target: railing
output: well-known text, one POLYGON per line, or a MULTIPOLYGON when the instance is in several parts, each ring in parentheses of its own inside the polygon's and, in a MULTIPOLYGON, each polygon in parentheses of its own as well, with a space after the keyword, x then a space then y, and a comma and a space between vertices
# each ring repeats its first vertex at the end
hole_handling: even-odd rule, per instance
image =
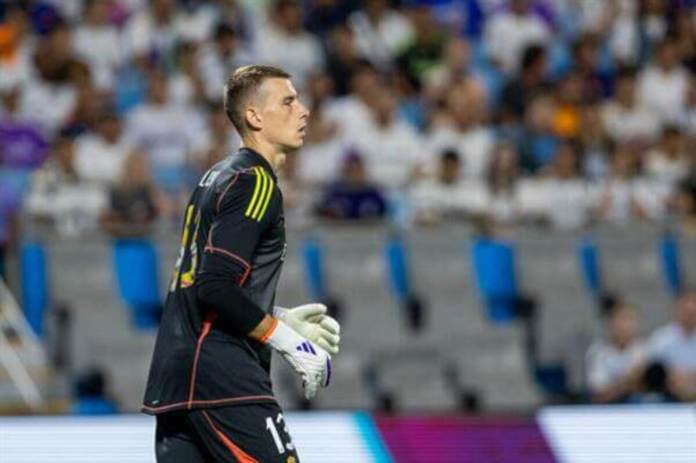
POLYGON ((25 404, 33 411, 41 409, 45 402, 38 383, 32 376, 32 366, 47 367, 47 358, 41 342, 28 325, 15 300, 4 281, 0 278, 0 364, 9 376, 16 390, 25 404))

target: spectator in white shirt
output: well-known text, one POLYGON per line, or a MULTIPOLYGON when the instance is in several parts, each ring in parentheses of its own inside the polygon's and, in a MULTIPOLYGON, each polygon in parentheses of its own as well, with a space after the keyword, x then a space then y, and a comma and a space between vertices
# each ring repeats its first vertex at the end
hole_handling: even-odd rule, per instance
POLYGON ((77 140, 74 164, 76 173, 81 181, 93 182, 101 185, 106 189, 118 179, 121 175, 125 160, 132 150, 132 144, 123 137, 122 123, 116 114, 109 110, 105 110, 98 118, 95 133, 85 135, 77 140))
POLYGON ((325 102, 326 117, 337 124, 339 131, 342 136, 349 134, 358 135, 370 125, 370 118, 369 104, 373 96, 378 93, 383 85, 383 78, 374 67, 368 63, 363 63, 356 68, 350 83, 351 92, 343 97, 325 102))
POLYGON ((20 114, 23 118, 38 122, 47 135, 55 133, 66 123, 72 115, 77 103, 77 92, 72 79, 71 71, 78 65, 72 54, 71 39, 71 32, 66 24, 58 23, 38 45, 34 57, 37 74, 35 78, 23 83, 24 87, 20 104, 20 114))
POLYGON ((519 69, 521 54, 529 45, 547 45, 551 37, 551 32, 547 24, 531 10, 530 0, 510 0, 508 9, 497 13, 487 21, 484 33, 489 55, 496 62, 500 65, 504 72, 511 74, 519 69))
MULTIPOLYGON (((180 42, 177 47, 176 56, 176 69, 169 80, 168 89, 172 102, 179 105, 204 105, 207 101, 207 97, 206 93, 207 87, 201 76, 200 69, 196 61, 196 57, 198 49, 198 45, 193 42, 180 42)), ((215 98, 219 99, 219 91, 215 98)), ((222 84, 219 82, 218 91, 222 84)))
POLYGON ((557 150, 551 164, 547 170, 548 176, 544 178, 532 178, 520 183, 520 202, 526 216, 536 216, 555 228, 569 229, 582 227, 587 223, 592 204, 587 183, 580 175, 578 149, 575 145, 563 142, 557 150))
POLYGON ((487 116, 487 99, 483 88, 473 81, 469 80, 456 84, 448 93, 446 101, 449 118, 433 128, 429 138, 430 152, 440 152, 447 148, 453 148, 462 155, 462 175, 468 178, 483 178, 489 165, 495 140, 493 131, 485 123, 487 116))
POLYGON ((672 393, 684 401, 696 400, 696 291, 689 290, 680 295, 675 302, 674 322, 657 329, 650 337, 648 343, 648 353, 651 359, 663 363, 667 369, 672 393))
POLYGON ((27 16, 21 8, 5 3, 5 17, 3 22, 0 26, 0 39, 2 51, 0 55, 0 90, 6 90, 17 86, 29 80, 34 72, 33 67, 33 59, 34 43, 29 33, 30 29, 27 16))
POLYGON ((201 158, 205 144, 204 129, 205 121, 195 108, 177 105, 169 100, 165 75, 160 71, 154 69, 149 77, 149 96, 147 102, 135 108, 127 117, 126 132, 128 139, 134 143, 136 147, 142 149, 149 155, 155 181, 166 192, 174 194, 182 193, 190 179, 190 168, 201 158))
POLYGON ((236 31, 228 24, 221 23, 216 27, 214 36, 212 41, 203 45, 199 50, 196 61, 206 90, 206 96, 212 100, 219 100, 221 89, 230 73, 240 66, 251 64, 253 60, 252 56, 243 47, 243 43, 238 39, 236 31))
POLYGON ((39 222, 46 222, 55 226, 60 235, 73 236, 86 231, 96 230, 99 216, 107 204, 107 191, 103 186, 93 183, 80 181, 75 168, 75 146, 73 139, 61 135, 54 142, 51 158, 37 171, 32 176, 31 187, 25 199, 25 209, 32 220, 39 222))
POLYGON ((619 303, 608 310, 605 318, 604 333, 602 339, 594 342, 587 351, 586 359, 587 388, 593 402, 604 403, 620 402, 626 400, 637 388, 645 358, 645 345, 639 338, 639 321, 636 311, 631 307, 623 303, 619 303))
POLYGON ((155 57, 162 62, 169 62, 172 58, 176 42, 180 35, 180 31, 177 26, 176 19, 176 0, 152 0, 142 9, 131 16, 123 31, 123 48, 125 53, 138 59, 146 59, 155 57))
POLYGON ((317 38, 303 28, 302 17, 302 10, 297 0, 274 0, 269 13, 269 21, 258 34, 257 47, 258 56, 261 61, 276 65, 284 69, 293 76, 293 80, 301 90, 305 83, 311 73, 324 69, 324 57, 321 45, 317 38))
POLYGON ((640 102, 637 97, 636 86, 636 75, 634 69, 624 69, 619 74, 616 81, 616 88, 615 98, 606 102, 602 109, 601 117, 607 135, 615 142, 640 141, 648 142, 656 139, 660 132, 661 122, 658 115, 640 102))
POLYGON ((415 220, 419 223, 428 225, 437 223, 443 220, 462 218, 472 211, 480 212, 483 193, 483 185, 481 181, 473 188, 460 178, 461 161, 458 153, 453 148, 441 152, 436 175, 419 181, 415 184, 410 192, 411 198, 415 212, 415 220))
POLYGON ((388 0, 363 0, 363 8, 351 14, 348 20, 348 24, 356 38, 358 49, 361 55, 383 71, 391 68, 395 58, 402 49, 409 43, 413 36, 413 29, 409 21, 400 13, 390 8, 388 0))
POLYGON ((645 164, 645 172, 652 179, 658 182, 665 184, 671 188, 688 177, 690 173, 690 161, 686 146, 686 142, 680 129, 674 125, 664 128, 660 144, 648 152, 645 164))
POLYGON ((443 101, 449 88, 456 84, 466 80, 470 80, 472 85, 480 85, 483 92, 483 81, 472 73, 470 66, 470 58, 471 52, 469 42, 461 38, 452 38, 447 43, 444 53, 444 62, 429 71, 426 76, 424 89, 426 98, 433 102, 443 101))
POLYGON ((637 159, 634 148, 630 146, 619 146, 613 154, 611 162, 611 171, 609 176, 597 186, 597 212, 600 219, 610 223, 619 224, 624 224, 637 219, 659 219, 665 211, 666 202, 669 191, 662 188, 657 185, 637 176, 637 159))
POLYGON ((370 117, 364 130, 357 133, 348 133, 344 134, 360 155, 365 164, 368 176, 380 186, 385 187, 392 192, 408 185, 413 179, 423 160, 423 150, 419 137, 413 128, 407 123, 399 119, 396 113, 397 98, 391 88, 384 86, 373 95, 369 102, 370 117))
POLYGON ((487 170, 486 179, 486 188, 483 197, 483 206, 482 211, 484 215, 491 219, 494 224, 505 227, 511 226, 517 223, 522 217, 519 190, 519 157, 514 145, 505 142, 496 146, 491 156, 490 164, 487 170))
POLYGON ((638 80, 638 89, 640 102, 658 115, 663 123, 677 123, 686 106, 689 81, 689 75, 687 70, 681 65, 680 60, 679 48, 673 39, 667 38, 658 45, 653 63, 641 71, 638 80))
POLYGON ((298 181, 307 185, 316 186, 337 180, 343 160, 346 149, 346 137, 341 137, 341 128, 337 120, 327 116, 327 108, 332 100, 333 83, 330 77, 324 73, 318 73, 311 76, 307 84, 310 104, 310 116, 307 128, 307 134, 303 148, 299 152, 295 159, 294 174, 298 181))
POLYGON ((123 59, 122 49, 118 45, 120 38, 119 33, 116 27, 108 22, 108 2, 101 0, 88 0, 85 5, 85 19, 75 31, 73 38, 73 47, 77 56, 84 60, 89 67, 93 84, 101 90, 109 90, 113 86, 115 74, 123 59))

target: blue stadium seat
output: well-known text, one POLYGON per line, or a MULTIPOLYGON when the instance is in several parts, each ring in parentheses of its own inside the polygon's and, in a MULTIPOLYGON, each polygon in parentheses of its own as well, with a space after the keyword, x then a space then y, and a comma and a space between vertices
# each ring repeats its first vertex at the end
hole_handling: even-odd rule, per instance
POLYGON ((581 275, 586 289, 595 297, 599 296, 603 286, 599 251, 596 240, 592 237, 584 237, 578 245, 578 257, 581 275))
POLYGON ((323 251, 319 239, 313 236, 307 236, 302 243, 302 254, 305 273, 305 280, 310 297, 314 300, 325 300, 328 295, 326 284, 325 274, 323 262, 323 251))
POLYGON ((486 238, 479 238, 474 241, 472 248, 472 255, 477 286, 485 303, 490 320, 496 323, 505 323, 514 319, 516 312, 516 304, 519 296, 515 269, 515 257, 513 245, 508 242, 486 238))
POLYGON ((117 239, 114 245, 114 256, 115 272, 118 286, 122 299, 128 304, 132 311, 133 323, 137 328, 146 329, 153 328, 157 326, 161 310, 161 302, 159 288, 159 278, 157 254, 154 245, 146 239, 117 239))
POLYGON ((27 241, 22 244, 20 257, 22 305, 27 321, 37 335, 41 336, 43 334, 44 316, 49 303, 49 291, 47 273, 47 261, 45 249, 42 243, 35 241, 27 241))
POLYGON ((384 254, 388 270, 389 281, 396 298, 402 301, 409 297, 411 293, 408 262, 406 248, 402 238, 398 236, 391 236, 385 244, 384 254))
POLYGON ((679 250, 678 241, 676 235, 670 232, 666 232, 662 236, 659 243, 659 253, 664 280, 668 290, 674 295, 678 294, 681 290, 683 281, 681 271, 681 266, 679 260, 679 250))

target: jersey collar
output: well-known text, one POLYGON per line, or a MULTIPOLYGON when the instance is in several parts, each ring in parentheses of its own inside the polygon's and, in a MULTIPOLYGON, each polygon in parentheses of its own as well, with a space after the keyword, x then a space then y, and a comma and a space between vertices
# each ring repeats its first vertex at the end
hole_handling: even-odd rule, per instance
POLYGON ((266 170, 272 177, 275 182, 277 182, 277 178, 273 168, 269 162, 260 154, 254 150, 246 147, 241 147, 239 150, 238 155, 244 158, 248 163, 250 167, 256 166, 260 166, 266 170))

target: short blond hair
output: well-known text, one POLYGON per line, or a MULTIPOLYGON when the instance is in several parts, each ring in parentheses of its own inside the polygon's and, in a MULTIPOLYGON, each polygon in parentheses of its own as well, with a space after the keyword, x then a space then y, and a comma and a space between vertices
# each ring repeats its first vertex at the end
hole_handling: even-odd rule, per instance
POLYGON ((223 100, 225 113, 240 135, 243 135, 247 129, 244 111, 245 105, 249 99, 260 87, 263 82, 269 78, 291 78, 290 74, 279 68, 267 65, 249 65, 238 68, 232 72, 225 85, 223 100))

